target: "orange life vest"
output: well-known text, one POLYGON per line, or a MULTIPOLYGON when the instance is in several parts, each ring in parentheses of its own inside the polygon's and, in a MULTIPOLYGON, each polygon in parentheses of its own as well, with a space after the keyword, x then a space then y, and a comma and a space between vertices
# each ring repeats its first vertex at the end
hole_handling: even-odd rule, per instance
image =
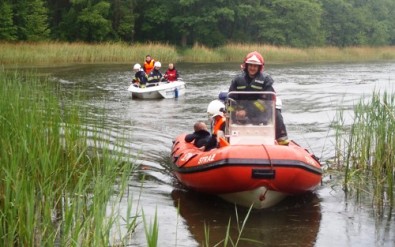
POLYGON ((221 128, 224 123, 225 123, 226 119, 225 117, 218 117, 220 116, 216 117, 215 124, 213 128, 213 134, 218 135, 218 131, 223 129, 221 129, 221 128))
POLYGON ((143 67, 144 70, 147 75, 149 75, 149 74, 154 67, 154 64, 155 62, 152 58, 150 62, 145 61, 143 67))
MULTIPOLYGON (((218 132, 221 130, 222 132, 222 128, 226 121, 226 117, 216 116, 215 121, 215 123, 213 127, 213 134, 217 135, 218 136, 218 132)), ((218 146, 221 147, 228 146, 229 144, 229 143, 224 137, 220 136, 221 137, 218 137, 218 146)))

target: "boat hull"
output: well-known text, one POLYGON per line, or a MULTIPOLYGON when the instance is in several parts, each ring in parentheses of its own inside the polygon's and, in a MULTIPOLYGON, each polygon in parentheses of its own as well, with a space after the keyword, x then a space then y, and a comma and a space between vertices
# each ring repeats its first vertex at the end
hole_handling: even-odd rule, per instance
POLYGON ((180 182, 191 189, 202 192, 217 195, 227 200, 243 206, 249 206, 253 204, 253 208, 264 208, 273 206, 287 196, 301 194, 313 190, 320 184, 322 173, 320 164, 314 156, 292 141, 288 146, 276 145, 231 145, 203 152, 190 143, 185 142, 185 133, 175 139, 172 149, 173 169, 174 173, 180 182))
POLYGON ((145 99, 160 99, 177 98, 185 94, 185 82, 181 81, 174 81, 176 82, 166 83, 159 83, 159 85, 150 87, 142 88, 137 87, 133 85, 133 84, 129 86, 128 91, 132 93, 132 98, 145 99))
POLYGON ((251 207, 258 209, 268 208, 274 206, 285 198, 287 194, 272 190, 270 190, 265 187, 259 187, 253 190, 231 193, 223 194, 219 194, 219 197, 229 202, 246 207, 251 207))

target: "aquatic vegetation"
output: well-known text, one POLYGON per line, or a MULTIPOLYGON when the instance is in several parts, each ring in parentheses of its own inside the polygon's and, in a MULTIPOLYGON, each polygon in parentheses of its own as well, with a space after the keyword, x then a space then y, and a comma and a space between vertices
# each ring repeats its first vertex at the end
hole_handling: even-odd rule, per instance
POLYGON ((358 198, 363 194, 372 195, 372 203, 380 213, 385 206, 393 207, 394 201, 395 152, 395 94, 386 92, 374 92, 370 100, 361 99, 359 103, 354 107, 353 122, 350 126, 345 126, 343 113, 339 114, 338 122, 336 126, 336 135, 337 163, 342 165, 344 169, 344 187, 346 191, 355 192, 358 198))
POLYGON ((245 242, 255 243, 258 244, 262 244, 262 242, 255 240, 242 237, 244 229, 245 229, 247 221, 248 221, 252 208, 253 210, 253 205, 250 206, 245 216, 244 220, 240 223, 239 214, 237 208, 236 204, 235 207, 235 218, 236 222, 235 223, 237 226, 237 233, 233 239, 231 234, 232 224, 232 219, 230 216, 226 230, 224 234, 224 239, 213 245, 210 244, 210 229, 209 225, 207 225, 205 221, 204 226, 204 243, 201 245, 207 247, 212 246, 231 246, 236 247, 241 245, 245 242))
POLYGON ((151 54, 156 61, 167 61, 178 62, 178 56, 174 47, 166 44, 159 44, 155 43, 141 44, 138 43, 131 45, 124 43, 107 43, 95 44, 79 43, 44 42, 40 43, 0 43, 0 64, 7 65, 37 65, 41 64, 50 65, 73 63, 143 63, 147 54, 151 54))
POLYGON ((124 160, 116 146, 111 147, 101 138, 98 129, 102 126, 89 126, 82 122, 76 106, 64 107, 59 99, 55 97, 53 85, 31 74, 22 74, 18 72, 8 72, 0 71, 0 168, 0 230, 1 246, 71 246, 108 246, 117 236, 112 235, 112 230, 121 220, 130 234, 136 226, 136 217, 121 219, 116 204, 122 195, 134 166, 124 160))
POLYGON ((142 63, 146 55, 150 54, 154 59, 163 63, 178 62, 210 63, 227 62, 241 62, 245 55, 250 52, 255 50, 260 52, 264 55, 265 59, 271 63, 292 63, 301 62, 305 63, 318 62, 346 62, 369 61, 395 60, 395 47, 391 46, 381 47, 321 47, 301 48, 285 47, 261 44, 229 44, 216 48, 210 48, 200 44, 196 44, 191 47, 182 49, 172 45, 160 43, 136 43, 130 44, 119 42, 91 44, 75 42, 76 43, 54 42, 26 43, 21 42, 17 43, 3 43, 0 43, 0 64, 7 65, 55 65, 75 63, 142 63))

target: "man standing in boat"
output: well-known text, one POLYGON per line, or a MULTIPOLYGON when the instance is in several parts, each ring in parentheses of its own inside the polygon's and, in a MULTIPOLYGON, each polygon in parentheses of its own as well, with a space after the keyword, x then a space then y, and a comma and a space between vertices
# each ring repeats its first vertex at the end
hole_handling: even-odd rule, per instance
POLYGON ((148 76, 151 71, 152 71, 154 67, 155 61, 150 55, 146 55, 146 59, 143 65, 144 72, 145 72, 148 76))
MULTIPOLYGON (((243 73, 235 77, 232 81, 228 92, 237 91, 264 91, 275 92, 273 85, 274 81, 271 76, 267 72, 263 72, 264 68, 264 60, 262 56, 259 52, 255 51, 250 53, 245 57, 243 65, 243 73)), ((286 129, 281 112, 281 110, 276 108, 276 115, 275 113, 276 121, 276 139, 278 143, 282 145, 286 145, 289 143, 286 129)))

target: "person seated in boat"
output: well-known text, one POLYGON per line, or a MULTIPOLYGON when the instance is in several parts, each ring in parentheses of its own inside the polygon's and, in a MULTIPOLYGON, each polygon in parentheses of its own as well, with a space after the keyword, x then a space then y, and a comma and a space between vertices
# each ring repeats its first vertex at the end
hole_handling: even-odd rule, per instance
POLYGON ((211 101, 207 108, 207 112, 209 119, 210 122, 211 120, 211 127, 212 135, 217 136, 218 147, 221 147, 229 145, 229 144, 225 136, 226 120, 225 112, 225 107, 224 103, 220 100, 215 100, 211 101))
POLYGON ((236 110, 234 116, 234 120, 233 122, 234 124, 243 125, 251 124, 251 122, 248 116, 247 111, 246 109, 242 108, 236 110))
POLYGON ((158 62, 159 61, 155 62, 154 69, 149 73, 148 78, 148 82, 147 86, 153 86, 158 85, 158 84, 162 79, 162 73, 160 72, 161 64, 162 63, 158 62))
POLYGON ((208 151, 212 149, 217 147, 218 142, 217 141, 217 137, 214 133, 212 136, 208 130, 207 126, 204 122, 200 121, 199 121, 194 124, 194 132, 185 136, 185 141, 188 142, 194 142, 194 145, 200 149, 204 151, 208 151))
MULTIPOLYGON (((264 71, 264 60, 261 54, 257 51, 253 51, 246 55, 242 68, 244 72, 235 77, 232 81, 228 91, 230 92, 237 91, 266 91, 275 92, 273 85, 274 81, 270 75, 264 71)), ((276 140, 281 144, 286 145, 289 143, 286 129, 281 112, 282 111, 276 110, 275 114, 276 134, 276 140)))
POLYGON ((141 67, 141 65, 137 63, 136 63, 133 68, 133 69, 135 73, 133 80, 132 78, 132 83, 137 87, 145 88, 147 81, 147 76, 146 74, 141 67))
POLYGON ((214 100, 209 103, 209 104, 207 108, 207 112, 209 119, 211 122, 212 133, 218 136, 223 137, 225 132, 226 121, 225 112, 225 107, 224 103, 219 100, 214 100))
POLYGON ((169 63, 168 68, 164 75, 164 79, 165 79, 169 82, 177 81, 177 80, 179 77, 178 71, 176 69, 173 63, 169 63))
POLYGON ((143 65, 144 72, 148 75, 153 69, 154 67, 155 61, 150 55, 146 55, 146 59, 143 65))

